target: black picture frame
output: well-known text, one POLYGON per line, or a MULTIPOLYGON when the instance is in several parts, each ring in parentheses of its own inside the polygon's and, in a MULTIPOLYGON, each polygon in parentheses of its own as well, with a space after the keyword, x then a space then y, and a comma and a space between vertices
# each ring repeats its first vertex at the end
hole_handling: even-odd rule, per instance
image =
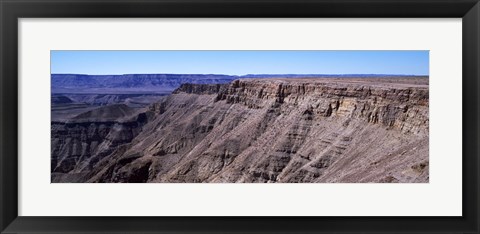
POLYGON ((1 23, 0 110, 0 168, 0 229, 1 233, 177 233, 300 233, 379 232, 384 233, 417 232, 479 233, 479 228, 479 153, 479 118, 480 12, 479 0, 270 0, 144 0, 140 1, 130 0, 109 1, 105 0, 0 0, 1 23), (18 161, 18 83, 18 18, 39 18, 78 17, 99 18, 114 17, 236 17, 322 17, 349 18, 353 17, 394 18, 462 18, 463 82, 462 86, 463 186, 463 216, 459 217, 30 217, 18 216, 18 161))

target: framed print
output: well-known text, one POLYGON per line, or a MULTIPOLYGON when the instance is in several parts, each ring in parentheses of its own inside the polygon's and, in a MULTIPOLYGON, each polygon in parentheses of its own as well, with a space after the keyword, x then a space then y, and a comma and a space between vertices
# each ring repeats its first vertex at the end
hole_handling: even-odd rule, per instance
POLYGON ((477 1, 311 1, 92 1, 39 1, 1 1, 1 62, 1 233, 118 233, 293 232, 331 233, 340 232, 431 232, 478 233, 478 108, 479 6, 477 1))
POLYGON ((428 51, 394 51, 244 50, 120 51, 51 51, 51 183, 391 183, 429 183, 429 108, 428 51), (119 70, 120 63, 145 71, 145 64, 155 64, 152 68, 168 71, 164 74, 127 74, 119 70), (378 67, 386 70, 355 74, 358 58, 363 58, 362 67, 378 67), (101 70, 87 71, 71 74, 72 69, 94 69, 101 63, 101 70), (323 71, 329 74, 295 74, 296 69, 308 73, 311 68, 310 73, 323 71), (380 146, 368 147, 373 140, 380 146), (253 67, 251 63, 260 63, 261 67, 253 67), (243 74, 258 69, 255 74, 243 74), (197 106, 191 110, 185 106, 197 106))

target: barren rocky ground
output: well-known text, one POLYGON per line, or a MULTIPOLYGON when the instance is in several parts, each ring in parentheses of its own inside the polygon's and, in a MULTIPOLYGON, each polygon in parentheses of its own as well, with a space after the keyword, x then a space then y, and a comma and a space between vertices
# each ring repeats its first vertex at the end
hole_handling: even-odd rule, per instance
POLYGON ((183 84, 171 94, 143 109, 133 110, 123 105, 107 105, 79 114, 68 120, 52 120, 51 162, 52 182, 163 182, 268 183, 392 183, 429 182, 429 101, 428 78, 343 78, 278 79, 239 79, 226 84, 183 84))

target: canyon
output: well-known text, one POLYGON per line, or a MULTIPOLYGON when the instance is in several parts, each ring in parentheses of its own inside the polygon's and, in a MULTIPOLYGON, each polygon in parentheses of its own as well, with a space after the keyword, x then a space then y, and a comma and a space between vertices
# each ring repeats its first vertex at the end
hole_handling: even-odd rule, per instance
MULTIPOLYGON (((429 100, 428 77, 333 77, 257 78, 253 76, 246 78, 217 76, 214 80, 191 82, 187 79, 170 85, 167 93, 154 92, 155 85, 148 87, 148 92, 142 94, 132 92, 128 95, 112 92, 106 94, 64 93, 72 84, 57 80, 55 84, 59 92, 52 96, 51 149, 51 182, 56 183, 284 183, 429 183, 429 100)), ((98 78, 97 88, 102 90, 102 79, 98 78)), ((144 82, 150 85, 153 81, 144 76, 144 82)))

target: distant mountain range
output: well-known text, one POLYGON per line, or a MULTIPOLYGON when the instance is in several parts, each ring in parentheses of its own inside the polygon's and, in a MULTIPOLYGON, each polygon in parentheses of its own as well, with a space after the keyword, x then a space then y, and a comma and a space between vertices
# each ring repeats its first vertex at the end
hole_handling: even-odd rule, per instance
POLYGON ((141 92, 154 93, 168 93, 179 87, 183 83, 202 84, 219 84, 228 83, 235 79, 244 78, 276 78, 280 77, 287 78, 301 78, 324 77, 391 77, 408 76, 406 75, 365 74, 340 74, 336 75, 328 74, 251 74, 240 76, 212 74, 136 74, 114 75, 95 75, 73 74, 51 74, 51 89, 52 93, 137 93, 141 92))
POLYGON ((115 75, 93 75, 71 74, 51 74, 51 87, 53 93, 64 93, 77 92, 81 93, 90 92, 96 93, 101 92, 121 92, 125 91, 134 92, 170 92, 177 88, 183 83, 205 84, 218 83, 227 83, 239 77, 224 75, 214 75, 167 74, 137 74, 115 75))

